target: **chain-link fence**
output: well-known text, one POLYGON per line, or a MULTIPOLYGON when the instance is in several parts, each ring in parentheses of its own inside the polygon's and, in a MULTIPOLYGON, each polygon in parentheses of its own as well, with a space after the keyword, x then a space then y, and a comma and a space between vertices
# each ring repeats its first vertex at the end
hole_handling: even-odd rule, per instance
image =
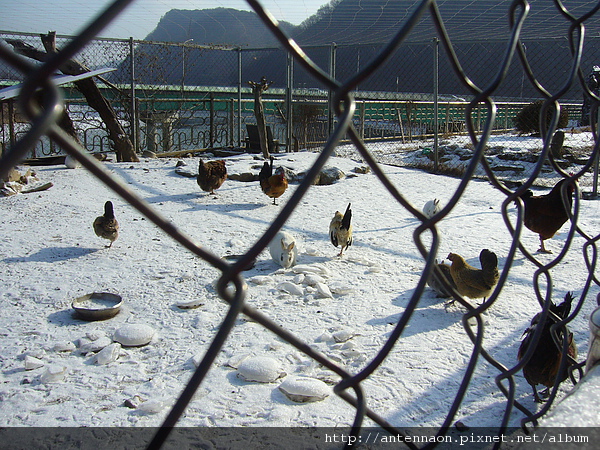
MULTIPOLYGON (((328 93, 301 65, 295 64, 282 49, 251 49, 195 45, 191 39, 181 44, 127 40, 95 39, 74 57, 89 69, 114 68, 99 84, 138 151, 171 152, 216 148, 241 149, 248 140, 247 126, 255 123, 253 100, 248 83, 264 76, 273 83, 264 96, 266 120, 281 150, 321 150, 336 122, 328 93)), ((379 161, 402 166, 422 168, 441 173, 460 175, 473 146, 467 136, 464 113, 473 97, 453 75, 448 57, 440 49, 440 41, 436 38, 424 43, 410 43, 394 51, 373 75, 357 84, 354 93, 358 110, 353 120, 355 128, 379 161)), ((536 130, 519 130, 517 122, 518 113, 539 98, 520 65, 512 65, 497 93, 498 116, 493 126, 495 132, 511 136, 523 134, 534 138, 522 138, 518 146, 506 146, 506 139, 492 138, 488 155, 493 170, 507 182, 521 182, 532 174, 532 164, 544 146, 536 130)), ((589 125, 589 112, 582 117, 583 89, 571 85, 560 101, 567 115, 558 127, 571 131, 555 156, 574 172, 590 154, 593 145, 578 138, 582 124, 589 125)), ((569 49, 563 38, 520 43, 537 80, 549 90, 557 89, 568 71, 569 49)), ((348 79, 377 54, 383 45, 332 46, 306 48, 307 56, 342 81, 348 79)), ((67 110, 86 149, 92 153, 113 151, 113 144, 102 121, 73 86, 67 89, 67 110)), ((491 75, 504 51, 503 42, 459 42, 452 46, 472 81, 477 84, 491 75)), ((3 149, 28 131, 12 102, 3 104, 1 139, 3 149)), ((25 55, 30 48, 43 52, 40 35, 0 32, 0 38, 25 55)), ((62 153, 50 139, 42 138, 31 152, 31 158, 51 157, 62 153)), ((595 37, 589 40, 590 53, 582 57, 581 68, 587 76, 599 59, 595 37)), ((8 65, 0 67, 0 85, 8 86, 21 80, 22 76, 8 65)), ((485 107, 480 104, 474 125, 477 132, 481 132, 485 107)), ((64 47, 71 37, 57 36, 56 48, 64 47)), ((594 178, 591 173, 579 181, 585 186, 591 186, 594 178)), ((351 156, 351 147, 339 149, 340 154, 351 156)))
MULTIPOLYGON (((572 314, 555 324, 559 329, 575 319, 596 280, 597 237, 587 235, 578 225, 577 214, 571 215, 571 230, 564 249, 551 263, 543 264, 519 243, 519 233, 507 215, 508 205, 517 204, 517 229, 523 225, 523 204, 521 198, 545 170, 551 170, 557 178, 586 179, 598 155, 597 112, 600 99, 586 81, 595 59, 595 37, 579 45, 583 22, 598 13, 600 2, 580 20, 566 15, 571 25, 567 39, 552 41, 547 54, 537 44, 518 41, 528 3, 513 1, 510 39, 503 43, 451 44, 434 0, 416 3, 411 16, 386 45, 360 48, 306 48, 306 55, 294 46, 255 0, 248 2, 279 40, 283 50, 249 50, 197 47, 193 43, 173 44, 92 40, 100 27, 129 2, 117 0, 108 12, 72 40, 66 38, 58 54, 36 66, 2 45, 0 51, 4 80, 25 79, 25 87, 20 94, 28 119, 14 120, 10 103, 3 138, 2 177, 43 138, 67 152, 178 243, 220 271, 217 291, 231 305, 204 357, 150 447, 159 447, 182 415, 242 313, 342 378, 333 391, 356 410, 351 435, 357 437, 365 417, 394 434, 404 434, 367 406, 362 383, 376 371, 400 339, 422 297, 427 280, 433 272, 439 237, 436 228, 458 204, 471 179, 481 174, 503 195, 502 214, 513 241, 496 289, 477 307, 454 291, 453 296, 467 310, 462 321, 473 351, 447 416, 435 434, 446 435, 463 400, 479 356, 495 368, 497 386, 506 400, 506 414, 498 419, 498 434, 504 432, 513 406, 525 413, 529 424, 547 412, 557 391, 553 389, 548 403, 537 413, 532 413, 515 399, 514 374, 522 369, 527 357, 509 369, 487 352, 483 343, 483 317, 504 287, 518 250, 538 268, 535 276, 548 279, 548 292, 537 281, 532 285, 545 320, 549 315, 552 279, 550 270, 563 262, 575 232, 585 241, 583 251, 590 266, 585 285, 572 314), (365 367, 354 374, 310 347, 299 338, 244 302, 246 287, 241 272, 262 252, 296 209, 329 157, 336 153, 365 160, 398 204, 420 222, 413 237, 426 266, 385 345, 365 367), (66 92, 70 115, 93 130, 81 139, 85 146, 78 145, 57 127, 57 97, 47 78, 73 57, 93 68, 108 66, 118 69, 107 77, 106 95, 112 99, 128 132, 140 148, 167 151, 222 146, 240 147, 245 137, 244 126, 252 122, 251 101, 245 82, 264 76, 275 81, 265 100, 269 125, 286 150, 313 148, 321 151, 305 178, 262 236, 238 261, 231 265, 194 242, 114 177, 107 173, 85 151, 106 151, 102 127, 71 90, 66 92), (413 207, 381 170, 378 161, 444 170, 463 177, 446 206, 433 218, 427 218, 413 207), (513 125, 523 107, 538 99, 544 100, 536 116, 552 119, 541 125, 540 136, 518 136, 513 125), (403 43, 412 26, 426 14, 436 24, 438 39, 422 44, 403 43), (567 142, 580 132, 583 91, 590 102, 591 140, 579 149, 567 142), (562 128, 564 141, 555 146, 560 118, 558 103, 570 114, 562 128), (502 180, 511 169, 522 185, 512 192, 502 180), (495 133, 509 136, 516 148, 494 144, 495 133), (34 98, 37 87, 45 87, 41 110, 34 98), (420 236, 431 233, 431 249, 424 248, 420 236), (220 84, 209 78, 211 65, 220 75, 220 84), (497 160, 515 163, 499 170, 497 160), (15 122, 32 123, 19 129, 15 122), (438 45, 445 49, 441 59, 438 45)), ((9 39, 27 40, 34 46, 34 36, 20 35, 9 39)), ((561 363, 564 368, 568 356, 563 352, 561 363)))

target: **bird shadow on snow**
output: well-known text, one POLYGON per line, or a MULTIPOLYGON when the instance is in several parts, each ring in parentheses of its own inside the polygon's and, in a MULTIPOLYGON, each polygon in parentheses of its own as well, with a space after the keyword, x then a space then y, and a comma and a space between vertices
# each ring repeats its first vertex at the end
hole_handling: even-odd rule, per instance
POLYGON ((49 262, 64 261, 79 258, 96 252, 102 249, 98 248, 91 248, 72 246, 70 247, 51 247, 43 248, 34 253, 24 257, 13 257, 5 258, 3 261, 7 263, 28 262, 49 262))
MULTIPOLYGON (((386 419, 393 423, 402 423, 407 417, 422 416, 430 423, 441 424, 445 418, 452 402, 465 375, 467 359, 472 356, 473 346, 465 331, 462 335, 464 340, 462 358, 451 362, 453 367, 444 378, 437 381, 430 387, 419 393, 387 415, 386 419)), ((495 378, 501 372, 492 366, 480 355, 460 410, 453 420, 460 420, 470 427, 494 427, 498 425, 492 421, 504 414, 507 404, 507 399, 500 391, 495 382, 495 378), (482 397, 491 397, 490 401, 481 402, 482 397)), ((484 347, 499 363, 509 368, 517 364, 518 333, 510 333, 491 347, 484 347)), ((535 412, 536 406, 532 400, 528 401, 528 386, 520 372, 515 375, 516 389, 516 399, 529 409, 535 412)), ((524 417, 523 413, 513 407, 509 421, 509 426, 517 426, 519 421, 524 417)), ((462 327, 461 319, 465 309, 457 306, 458 324, 462 327)), ((441 351, 434 344, 428 351, 433 355, 441 351)), ((435 318, 428 317, 429 321, 435 323, 435 318)), ((420 332, 429 331, 421 327, 420 332)), ((503 384, 507 386, 506 380, 503 384)))
POLYGON ((332 261, 339 261, 348 262, 337 256, 332 251, 333 255, 332 256, 326 255, 315 255, 303 253, 298 255, 297 265, 298 264, 308 265, 313 264, 323 264, 332 261))
MULTIPOLYGON (((426 290, 424 295, 415 309, 400 338, 407 337, 451 327, 457 323, 461 323, 464 312, 462 308, 453 306, 440 308, 440 303, 447 303, 450 299, 433 298, 429 298, 426 290)), ((405 311, 403 311, 389 316, 370 319, 366 323, 373 326, 380 326, 397 325, 405 311)), ((408 291, 392 301, 394 305, 400 306, 399 303, 402 303, 402 308, 409 301, 409 297, 412 291, 408 291)))
POLYGON ((169 195, 169 194, 162 193, 153 197, 149 197, 145 199, 145 200, 152 205, 155 205, 163 203, 191 203, 196 197, 196 193, 190 192, 185 193, 181 193, 169 195))
MULTIPOLYGON (((229 203, 225 204, 193 203, 192 207, 185 210, 188 211, 210 211, 220 213, 228 213, 240 211, 249 211, 259 209, 266 205, 259 203, 229 203)), ((244 219, 248 217, 243 216, 244 219)))
POLYGON ((225 188, 221 187, 214 195, 199 190, 194 190, 183 193, 180 192, 171 194, 163 191, 155 190, 152 191, 153 195, 145 197, 144 200, 152 205, 159 205, 163 203, 173 203, 177 204, 188 205, 188 207, 182 210, 192 212, 206 210, 222 213, 228 213, 234 211, 240 211, 255 210, 266 205, 263 203, 230 203, 230 197, 226 194, 230 191, 240 189, 240 187, 229 187, 225 188))
MULTIPOLYGON (((121 165, 115 164, 116 165, 111 165, 110 169, 116 173, 119 177, 121 182, 128 185, 133 186, 137 189, 158 196, 165 193, 151 184, 146 184, 139 182, 131 176, 131 172, 137 170, 144 170, 137 167, 137 169, 133 166, 126 167, 121 165)), ((169 170, 166 167, 162 170, 169 170)), ((152 170, 161 170, 160 168, 152 170)))
MULTIPOLYGON (((147 203, 154 205, 158 205, 162 203, 172 203, 186 205, 188 207, 182 211, 194 212, 206 210, 225 214, 238 211, 246 211, 258 209, 270 205, 263 202, 249 203, 230 203, 231 195, 235 195, 237 190, 247 188, 247 183, 239 183, 226 185, 219 188, 214 195, 200 190, 195 180, 195 177, 183 177, 173 172, 168 172, 164 177, 171 177, 178 180, 182 180, 184 184, 190 180, 189 185, 189 190, 183 193, 179 192, 172 194, 166 191, 148 184, 137 182, 127 171, 131 169, 114 169, 126 183, 133 186, 147 195, 141 195, 147 203)), ((246 216, 239 216, 246 219, 246 216)))
MULTIPOLYGON (((495 376, 487 377, 483 384, 480 379, 483 375, 479 374, 472 379, 462 404, 461 411, 456 414, 453 421, 459 420, 469 427, 476 427, 476 429, 494 429, 498 425, 492 419, 489 423, 481 422, 482 418, 496 418, 504 415, 507 405, 507 400, 493 381, 495 376), (491 395, 495 399, 487 404, 478 404, 478 398, 491 395)), ((436 382, 436 386, 421 393, 406 404, 391 412, 386 418, 391 422, 402 422, 408 417, 418 414, 425 414, 429 423, 438 423, 429 426, 440 426, 445 419, 458 388, 464 377, 464 371, 455 371, 444 380, 436 382), (419 405, 416 412, 410 405, 419 405)), ((515 399, 530 411, 535 412, 538 408, 533 399, 529 400, 526 393, 522 392, 523 386, 518 386, 515 399)), ((509 427, 517 427, 519 422, 526 416, 522 412, 513 407, 509 419, 509 427)), ((490 448, 489 443, 484 446, 471 447, 473 448, 490 448)), ((517 385, 523 385, 517 377, 517 385)))

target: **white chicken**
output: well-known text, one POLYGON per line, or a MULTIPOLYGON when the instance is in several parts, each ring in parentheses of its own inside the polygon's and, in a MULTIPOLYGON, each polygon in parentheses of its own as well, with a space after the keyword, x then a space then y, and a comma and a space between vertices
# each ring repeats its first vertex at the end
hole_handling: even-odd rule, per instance
POLYGON ((434 199, 429 201, 424 205, 423 209, 423 213, 428 219, 432 217, 439 212, 442 208, 440 204, 440 200, 436 198, 434 199))

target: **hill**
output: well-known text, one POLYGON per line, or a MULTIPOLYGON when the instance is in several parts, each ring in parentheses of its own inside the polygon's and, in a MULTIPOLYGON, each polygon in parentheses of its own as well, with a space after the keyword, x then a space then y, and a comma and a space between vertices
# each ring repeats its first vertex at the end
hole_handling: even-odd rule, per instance
MULTIPOLYGON (((332 0, 299 26, 280 21, 280 27, 302 45, 328 45, 334 42, 341 45, 369 44, 386 42, 405 24, 420 3, 413 0, 402 0, 391 2, 384 0, 332 0)), ((147 36, 146 40, 166 42, 182 42, 192 38, 196 44, 210 44, 255 47, 279 46, 254 12, 242 11, 223 7, 200 10, 171 10, 161 20, 154 31, 147 36)), ((475 2, 468 0, 439 0, 437 4, 443 21, 453 41, 486 41, 507 39, 509 31, 509 13, 512 0, 479 0, 475 2)), ((569 23, 557 10, 554 4, 545 0, 530 0, 531 5, 522 34, 522 39, 551 39, 565 34, 569 23)), ((429 43, 437 32, 427 11, 407 38, 407 42, 429 43)), ((587 0, 566 0, 562 3, 577 17, 591 9, 587 0)), ((594 33, 600 29, 600 22, 596 17, 585 22, 588 33, 594 33)))
MULTIPOLYGON (((337 43, 336 76, 343 81, 349 78, 379 52, 381 47, 409 20, 419 3, 413 0, 390 2, 382 0, 334 0, 321 8, 317 13, 298 26, 283 22, 280 26, 302 46, 309 47, 307 53, 323 68, 329 67, 329 45, 337 43)), ((480 87, 495 77, 498 62, 504 57, 510 33, 509 22, 511 0, 494 1, 440 0, 437 5, 455 51, 467 75, 480 87)), ((255 13, 226 8, 194 11, 174 10, 167 13, 147 39, 152 41, 183 42, 192 39, 194 44, 238 46, 245 48, 276 48, 280 46, 255 13)), ((537 78, 550 92, 560 88, 570 70, 571 58, 567 40, 568 22, 552 3, 544 0, 531 0, 531 7, 521 34, 532 67, 537 78)), ((360 85, 362 90, 391 92, 432 93, 433 38, 438 34, 428 10, 414 27, 403 44, 389 59, 382 69, 360 85)), ((160 67, 161 75, 154 78, 156 83, 179 84, 183 79, 181 66, 187 63, 186 84, 233 85, 237 84, 237 63, 234 55, 218 51, 187 52, 187 62, 182 62, 181 49, 163 51, 156 59, 173 61, 171 65, 160 67)), ((271 50, 243 53, 243 80, 257 79, 266 76, 275 82, 275 86, 284 87, 286 79, 284 52, 271 50)), ((505 83, 496 95, 506 98, 527 100, 539 97, 539 93, 524 79, 519 63, 512 64, 505 83)), ((457 79, 442 48, 440 48, 439 90, 441 94, 467 96, 471 94, 457 79)), ((592 54, 596 45, 588 39, 588 49, 582 61, 584 75, 600 61, 600 55, 592 54)), ((565 0, 564 5, 575 15, 582 15, 589 7, 589 1, 565 0)), ((296 86, 320 87, 299 68, 294 75, 296 86)), ((587 36, 598 35, 600 21, 595 17, 585 22, 587 36)), ((575 89, 566 96, 573 99, 581 99, 580 89, 575 89)), ((151 60, 142 59, 140 67, 151 60)))
MULTIPOLYGON (((305 22, 306 26, 296 31, 294 38, 304 45, 321 45, 333 42, 349 45, 387 42, 409 19, 420 3, 413 0, 403 0, 392 2, 381 0, 334 0, 305 22)), ((437 3, 440 14, 452 41, 481 41, 504 40, 509 36, 509 11, 513 0, 439 0, 437 3)), ((531 6, 522 35, 523 39, 543 39, 564 36, 568 25, 567 21, 557 10, 553 3, 546 0, 530 0, 531 6)), ((437 34, 429 13, 427 11, 407 38, 407 42, 429 42, 437 34)), ((562 3, 575 15, 579 16, 591 9, 589 0, 567 0, 562 3)), ((598 28, 598 18, 586 22, 587 27, 598 28)), ((515 16, 520 12, 517 8, 515 16)))
MULTIPOLYGON (((255 13, 220 7, 220 8, 197 10, 172 10, 165 14, 155 29, 147 36, 145 40, 164 42, 182 42, 192 39, 195 44, 238 46, 259 48, 277 46, 276 40, 255 13)), ((281 22, 280 26, 287 32, 293 32, 295 26, 286 22, 281 22)))

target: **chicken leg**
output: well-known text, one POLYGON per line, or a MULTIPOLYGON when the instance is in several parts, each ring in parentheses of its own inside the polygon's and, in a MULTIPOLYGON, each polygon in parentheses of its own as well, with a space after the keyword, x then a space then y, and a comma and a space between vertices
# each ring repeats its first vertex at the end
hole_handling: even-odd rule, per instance
POLYGON ((552 251, 545 248, 544 240, 540 235, 540 247, 537 252, 540 253, 552 254, 552 251))

